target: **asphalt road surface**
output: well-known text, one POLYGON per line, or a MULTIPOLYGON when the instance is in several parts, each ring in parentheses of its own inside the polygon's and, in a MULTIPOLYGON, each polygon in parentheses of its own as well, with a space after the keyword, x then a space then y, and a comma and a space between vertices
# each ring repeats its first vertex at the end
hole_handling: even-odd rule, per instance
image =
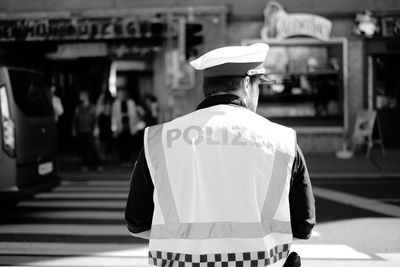
MULTIPOLYGON (((0 215, 0 266, 147 266, 147 241, 131 237, 126 229, 123 217, 125 204, 128 192, 128 180, 72 180, 64 180, 62 185, 51 193, 44 193, 22 202, 15 208, 0 215)), ((318 224, 310 240, 295 242, 292 248, 302 256, 302 266, 308 267, 319 266, 367 266, 400 267, 400 178, 388 180, 378 179, 359 179, 355 180, 345 179, 329 179, 313 181, 316 198, 318 224)))

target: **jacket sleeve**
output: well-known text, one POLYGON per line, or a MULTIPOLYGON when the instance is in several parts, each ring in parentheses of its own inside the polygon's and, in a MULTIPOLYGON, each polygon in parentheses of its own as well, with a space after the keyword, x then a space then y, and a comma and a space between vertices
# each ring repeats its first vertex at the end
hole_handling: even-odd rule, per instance
POLYGON ((311 235, 311 231, 316 223, 315 210, 315 200, 313 194, 309 175, 304 157, 299 146, 297 145, 295 158, 293 163, 291 184, 289 196, 291 223, 293 237, 301 239, 308 239, 311 235))
POLYGON ((128 229, 131 233, 138 233, 146 231, 151 228, 154 207, 153 198, 154 187, 147 164, 143 148, 142 148, 139 154, 132 173, 130 183, 130 189, 125 211, 125 218, 128 229))

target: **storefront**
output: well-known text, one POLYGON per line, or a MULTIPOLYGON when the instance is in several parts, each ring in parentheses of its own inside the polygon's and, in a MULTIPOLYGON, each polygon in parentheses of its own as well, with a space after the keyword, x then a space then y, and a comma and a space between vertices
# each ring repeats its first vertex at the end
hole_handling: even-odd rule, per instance
POLYGON ((367 64, 366 71, 367 82, 366 91, 366 101, 369 110, 376 110, 378 122, 381 129, 381 138, 386 148, 400 148, 400 62, 400 15, 383 15, 379 17, 381 28, 380 33, 365 39, 365 51, 367 64))
POLYGON ((75 108, 78 103, 78 91, 85 90, 90 93, 91 102, 95 104, 100 94, 106 89, 113 97, 118 89, 125 89, 138 105, 142 105, 146 94, 154 95, 158 99, 160 110, 160 121, 166 121, 191 111, 202 97, 201 84, 195 81, 202 77, 196 77, 194 70, 188 68, 188 59, 205 50, 225 43, 223 32, 226 25, 226 8, 218 6, 190 9, 182 7, 172 8, 154 8, 86 11, 75 13, 70 11, 58 12, 11 14, 0 14, 0 64, 41 70, 46 74, 48 81, 56 86, 64 106, 64 115, 59 119, 61 139, 65 141, 71 139, 71 123, 75 108))
POLYGON ((373 139, 382 139, 386 148, 398 148, 400 132, 397 121, 399 117, 399 67, 400 45, 399 41, 400 31, 400 21, 394 10, 387 12, 374 12, 374 6, 369 6, 373 11, 343 13, 337 12, 327 13, 327 17, 301 12, 287 12, 279 2, 268 1, 263 11, 264 23, 246 17, 230 25, 229 38, 231 43, 249 44, 257 42, 265 42, 270 45, 269 60, 270 80, 276 80, 274 84, 263 87, 260 94, 259 114, 279 123, 295 128, 298 134, 298 142, 306 153, 333 153, 354 142, 353 134, 359 112, 363 110, 378 111, 373 134, 373 139), (381 136, 379 136, 378 123, 381 127, 381 136))
POLYGON ((274 82, 261 88, 258 113, 275 122, 295 128, 298 134, 299 143, 306 152, 316 153, 323 152, 332 152, 340 148, 340 143, 344 141, 344 137, 349 130, 348 85, 348 42, 346 37, 331 37, 332 22, 323 17, 312 14, 287 14, 282 5, 276 2, 269 2, 264 10, 265 22, 260 31, 260 39, 243 39, 241 43, 246 45, 258 42, 265 42, 269 44, 270 50, 267 58, 268 78, 274 82))
MULTIPOLYGON (((160 121, 166 121, 192 111, 203 98, 201 73, 195 72, 187 64, 193 53, 188 53, 184 26, 189 23, 202 24, 200 34, 204 40, 194 48, 199 54, 224 45, 242 45, 261 41, 270 44, 270 74, 275 84, 261 88, 259 113, 272 120, 295 128, 298 134, 298 141, 306 153, 335 153, 351 138, 358 111, 367 109, 378 110, 385 142, 389 146, 397 147, 397 130, 387 130, 398 116, 399 96, 397 87, 399 46, 398 41, 398 16, 393 15, 400 7, 397 1, 380 6, 372 1, 334 1, 321 5, 318 0, 281 1, 280 13, 285 13, 288 19, 282 21, 277 37, 265 39, 267 30, 275 29, 270 23, 277 14, 266 10, 267 5, 276 1, 257 1, 251 4, 245 1, 229 0, 220 5, 207 1, 205 6, 193 0, 183 1, 154 1, 141 3, 115 0, 89 1, 79 6, 68 1, 60 1, 50 6, 47 0, 41 0, 36 4, 25 2, 23 7, 18 0, 1 5, 5 13, 0 13, 0 63, 22 65, 45 70, 52 81, 58 85, 62 98, 71 114, 76 103, 76 93, 83 88, 93 92, 93 102, 104 87, 113 92, 119 87, 127 87, 134 99, 139 102, 145 93, 152 93, 158 98, 160 109, 160 121), (368 17, 357 13, 367 9, 377 16, 378 31, 371 38, 354 30, 355 22, 368 21, 368 17), (387 28, 382 27, 382 21, 387 21, 387 28), (298 14, 309 14, 305 18, 298 14)), ((362 30, 371 31, 368 26, 362 30)))

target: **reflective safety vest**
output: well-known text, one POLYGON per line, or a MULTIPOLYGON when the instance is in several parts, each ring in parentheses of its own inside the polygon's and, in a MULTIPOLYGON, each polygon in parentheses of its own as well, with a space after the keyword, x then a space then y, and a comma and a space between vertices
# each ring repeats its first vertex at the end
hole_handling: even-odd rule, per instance
POLYGON ((271 122, 253 112, 239 106, 225 105, 217 105, 205 109, 201 109, 167 123, 146 128, 145 133, 145 155, 154 186, 154 211, 150 236, 149 251, 149 264, 157 266, 282 266, 289 252, 292 239, 289 204, 289 193, 291 173, 296 148, 296 136, 294 130, 271 122))

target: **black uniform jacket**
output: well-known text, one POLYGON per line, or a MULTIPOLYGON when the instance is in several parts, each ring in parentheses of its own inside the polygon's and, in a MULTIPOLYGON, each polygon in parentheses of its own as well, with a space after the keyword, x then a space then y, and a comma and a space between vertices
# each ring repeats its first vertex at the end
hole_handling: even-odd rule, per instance
MULTIPOLYGON (((304 157, 299 147, 297 146, 296 154, 293 165, 289 198, 290 208, 291 222, 293 237, 301 239, 309 239, 312 229, 315 224, 315 208, 314 197, 312 191, 311 184, 304 157)), ((131 176, 130 189, 125 212, 125 217, 129 231, 133 233, 137 233, 149 230, 151 226, 154 207, 153 198, 154 187, 145 158, 143 147, 139 154, 131 176)), ((206 99, 199 105, 197 109, 205 108, 216 105, 223 104, 246 106, 239 97, 234 95, 225 94, 210 97, 206 99)))

